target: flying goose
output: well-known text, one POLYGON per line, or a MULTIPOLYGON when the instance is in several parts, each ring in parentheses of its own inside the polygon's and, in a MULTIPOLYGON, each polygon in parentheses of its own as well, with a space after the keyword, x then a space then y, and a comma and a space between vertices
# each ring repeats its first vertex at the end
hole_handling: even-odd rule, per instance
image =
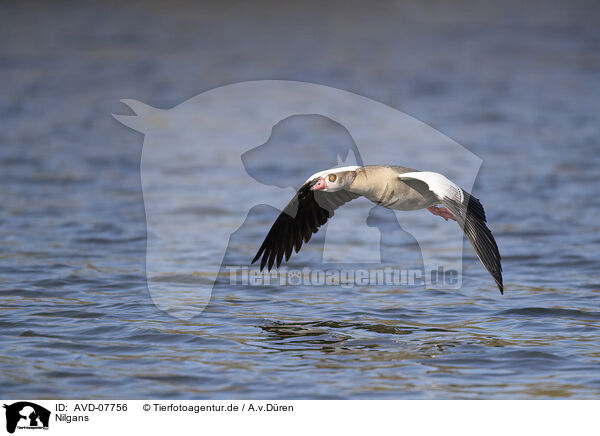
POLYGON ((457 221, 469 240, 476 254, 484 266, 494 279, 503 295, 503 285, 501 259, 497 245, 490 230, 486 225, 486 216, 480 201, 439 173, 416 170, 400 166, 373 165, 373 166, 351 166, 326 170, 315 173, 304 183, 273 224, 252 262, 256 262, 262 256, 260 267, 261 271, 267 265, 269 271, 275 263, 278 268, 284 256, 287 262, 294 248, 297 253, 304 242, 308 242, 313 234, 334 215, 334 210, 353 199, 363 196, 376 204, 392 210, 416 210, 425 208, 432 214, 457 221))

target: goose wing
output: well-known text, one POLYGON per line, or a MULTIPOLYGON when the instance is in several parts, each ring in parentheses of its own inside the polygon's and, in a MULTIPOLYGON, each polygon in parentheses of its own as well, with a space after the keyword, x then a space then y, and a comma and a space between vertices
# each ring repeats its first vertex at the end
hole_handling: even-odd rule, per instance
POLYGON ((304 242, 308 242, 313 234, 334 215, 334 210, 348 202, 360 196, 345 190, 334 192, 313 191, 311 188, 319 178, 314 176, 301 187, 276 220, 272 226, 260 248, 252 261, 252 264, 262 257, 260 264, 261 271, 267 265, 269 271, 275 263, 278 268, 284 256, 287 262, 294 248, 297 253, 304 242))
POLYGON ((479 200, 440 174, 432 172, 410 172, 401 174, 397 177, 419 189, 410 182, 413 181, 432 192, 440 201, 454 216, 467 237, 477 256, 481 262, 494 279, 501 293, 503 294, 503 284, 501 258, 495 239, 486 224, 486 217, 484 209, 479 200))

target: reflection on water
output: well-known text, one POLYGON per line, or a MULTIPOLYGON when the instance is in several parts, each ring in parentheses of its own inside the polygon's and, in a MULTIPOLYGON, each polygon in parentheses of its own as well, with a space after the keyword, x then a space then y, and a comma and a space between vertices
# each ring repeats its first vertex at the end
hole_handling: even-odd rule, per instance
MULTIPOLYGON (((596 6, 573 3, 506 5, 501 14, 480 3, 456 8, 449 3, 426 7, 417 2, 383 3, 366 18, 360 4, 345 3, 343 15, 333 6, 309 4, 292 16, 278 4, 268 5, 278 24, 263 19, 261 8, 239 5, 236 15, 224 7, 181 3, 171 10, 152 3, 119 9, 119 20, 104 21, 100 3, 66 7, 36 6, 47 19, 39 26, 18 3, 2 6, 7 25, 0 28, 2 66, 0 150, 0 322, 3 353, 0 357, 0 385, 4 397, 65 398, 596 398, 600 392, 600 283, 597 169, 600 164, 597 100, 600 71, 596 6), (502 297, 467 245, 462 288, 458 290, 383 287, 231 286, 220 280, 203 315, 185 321, 159 311, 150 298, 145 277, 146 224, 140 184, 141 137, 119 125, 108 114, 121 111, 118 100, 129 96, 166 109, 206 89, 232 82, 273 77, 311 81, 354 91, 397 107, 430 124, 476 153, 484 163, 473 191, 483 202, 504 259, 506 291, 502 297)), ((300 183, 321 165, 314 152, 331 144, 331 161, 347 146, 343 130, 323 120, 291 119, 274 131, 274 140, 289 143, 292 159, 257 163, 255 153, 233 157, 273 185, 300 183)), ((390 265, 410 268, 423 262, 413 237, 380 209, 362 205, 338 214, 362 214, 381 241, 381 247, 360 231, 352 234, 347 246, 366 257, 379 253, 390 265)), ((242 227, 232 237, 225 264, 244 265, 252 256, 277 212, 266 202, 251 209, 242 227)), ((322 266, 320 249, 326 236, 320 232, 293 260, 294 267, 322 266)), ((202 273, 176 278, 184 287, 204 278, 202 273)), ((229 219, 229 205, 205 212, 229 219)), ((201 213, 191 205, 179 205, 181 215, 201 213)), ((190 246, 188 260, 210 255, 190 246)), ((231 192, 231 206, 240 200, 231 192)))

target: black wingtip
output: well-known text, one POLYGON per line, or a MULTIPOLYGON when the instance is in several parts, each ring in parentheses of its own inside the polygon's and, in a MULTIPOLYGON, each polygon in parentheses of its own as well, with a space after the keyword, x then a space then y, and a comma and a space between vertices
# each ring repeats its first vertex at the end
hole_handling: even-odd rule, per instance
MULTIPOLYGON (((499 252, 498 247, 490 229, 486 226, 486 218, 484 209, 479 200, 475 197, 465 192, 466 209, 464 217, 464 221, 461 226, 468 238, 477 256, 485 268, 492 276, 499 289, 500 293, 504 295, 504 289, 502 275, 501 256, 499 252)), ((457 211, 461 211, 455 204, 451 204, 457 211)))

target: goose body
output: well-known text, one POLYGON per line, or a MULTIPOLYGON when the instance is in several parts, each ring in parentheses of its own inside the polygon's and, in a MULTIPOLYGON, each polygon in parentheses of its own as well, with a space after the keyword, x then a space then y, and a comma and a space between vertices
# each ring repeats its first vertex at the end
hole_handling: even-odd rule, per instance
POLYGON ((485 212, 479 200, 439 173, 420 171, 400 166, 374 165, 336 168, 318 172, 309 177, 273 224, 252 262, 253 263, 262 257, 260 265, 261 271, 266 265, 270 271, 274 264, 279 267, 284 257, 288 260, 293 250, 299 252, 303 241, 308 242, 313 234, 330 218, 334 215, 334 210, 353 199, 363 196, 376 204, 389 209, 406 211, 424 209, 447 220, 455 220, 463 230, 481 262, 494 279, 501 293, 503 293, 501 258, 497 245, 490 230, 487 226, 485 212))

